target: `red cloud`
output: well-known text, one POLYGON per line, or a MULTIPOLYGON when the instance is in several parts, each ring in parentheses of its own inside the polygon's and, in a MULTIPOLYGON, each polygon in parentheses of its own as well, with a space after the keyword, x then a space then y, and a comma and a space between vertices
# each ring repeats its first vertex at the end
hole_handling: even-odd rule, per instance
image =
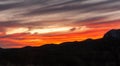
MULTIPOLYGON (((115 28, 118 29, 116 28, 120 28, 120 21, 118 20, 116 21, 106 22, 98 24, 96 23, 97 24, 92 24, 86 25, 92 29, 82 32, 70 33, 66 34, 62 33, 64 34, 55 35, 51 35, 51 37, 49 34, 47 35, 31 34, 27 33, 23 33, 8 35, 1 34, 0 37, 0 44, 1 42, 0 46, 3 47, 8 48, 15 47, 19 48, 17 47, 30 46, 40 46, 44 44, 56 43, 58 44, 63 42, 74 41, 81 41, 86 39, 89 38, 97 39, 102 37, 108 30, 115 28)), ((72 30, 74 30, 73 28, 72 30)))

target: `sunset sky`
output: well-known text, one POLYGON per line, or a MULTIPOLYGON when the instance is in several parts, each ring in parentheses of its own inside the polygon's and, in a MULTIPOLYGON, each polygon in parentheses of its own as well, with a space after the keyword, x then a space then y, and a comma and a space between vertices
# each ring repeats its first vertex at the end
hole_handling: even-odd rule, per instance
POLYGON ((26 46, 40 46, 46 44, 54 43, 58 44, 63 42, 74 41, 81 41, 89 38, 96 39, 101 38, 105 33, 111 29, 119 29, 120 27, 120 0, 0 0, 0 47, 5 48, 18 48, 26 46))

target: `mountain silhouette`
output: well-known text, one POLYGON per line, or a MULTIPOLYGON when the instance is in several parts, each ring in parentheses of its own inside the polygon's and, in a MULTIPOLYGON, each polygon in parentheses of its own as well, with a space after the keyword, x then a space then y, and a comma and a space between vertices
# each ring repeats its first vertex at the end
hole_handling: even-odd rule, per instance
POLYGON ((0 49, 0 66, 120 66, 120 29, 114 30, 116 29, 112 30, 111 30, 106 33, 103 38, 98 39, 94 40, 92 39, 88 39, 84 41, 78 42, 80 41, 70 42, 65 42, 58 45, 59 44, 49 44, 41 46, 35 47, 31 47, 29 46, 21 48, 16 48, 4 49, 0 49))
POLYGON ((113 40, 120 40, 120 29, 113 29, 109 31, 104 35, 104 38, 112 39, 113 40))

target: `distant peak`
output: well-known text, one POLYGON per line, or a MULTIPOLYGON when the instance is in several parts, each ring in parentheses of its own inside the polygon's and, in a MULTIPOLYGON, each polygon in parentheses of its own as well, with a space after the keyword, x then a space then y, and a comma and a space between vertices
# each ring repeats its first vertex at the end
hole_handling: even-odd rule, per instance
POLYGON ((32 48, 32 46, 24 46, 26 47, 22 47, 25 48, 32 48))
POLYGON ((112 29, 108 32, 112 31, 117 32, 115 31, 120 31, 120 29, 112 29))
POLYGON ((0 49, 2 49, 1 46, 0 49))
POLYGON ((104 38, 112 39, 116 40, 120 40, 120 29, 113 29, 109 31, 104 35, 104 38))

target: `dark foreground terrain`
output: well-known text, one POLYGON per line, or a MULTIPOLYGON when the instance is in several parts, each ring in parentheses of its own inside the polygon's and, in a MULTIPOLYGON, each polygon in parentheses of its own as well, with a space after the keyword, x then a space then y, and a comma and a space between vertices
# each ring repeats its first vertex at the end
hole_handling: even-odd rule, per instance
POLYGON ((103 38, 95 40, 89 39, 86 40, 81 42, 66 42, 59 45, 54 44, 50 44, 38 47, 26 47, 18 49, 0 49, 0 66, 120 66, 120 30, 112 30, 105 34, 103 38))

